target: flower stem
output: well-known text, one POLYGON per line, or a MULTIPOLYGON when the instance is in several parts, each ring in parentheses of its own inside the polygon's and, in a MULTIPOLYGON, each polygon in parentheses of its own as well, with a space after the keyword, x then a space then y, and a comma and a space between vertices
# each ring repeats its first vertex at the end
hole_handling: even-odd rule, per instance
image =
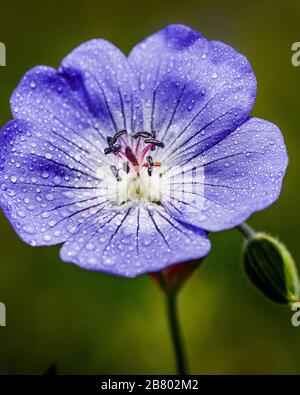
POLYGON ((177 306, 177 292, 167 292, 166 295, 167 312, 168 316, 170 331, 172 339, 174 349, 175 357, 176 355, 177 374, 182 375, 187 375, 187 365, 184 348, 183 341, 179 324, 177 306))
POLYGON ((253 229, 248 225, 245 222, 243 223, 236 228, 242 233, 245 238, 249 240, 255 237, 255 233, 253 229))

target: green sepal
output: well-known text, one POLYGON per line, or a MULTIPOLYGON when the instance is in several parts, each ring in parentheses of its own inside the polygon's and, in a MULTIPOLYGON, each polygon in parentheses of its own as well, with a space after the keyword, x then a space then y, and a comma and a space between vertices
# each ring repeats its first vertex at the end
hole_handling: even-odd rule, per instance
POLYGON ((292 304, 299 300, 299 281, 296 267, 292 256, 284 245, 274 238, 263 233, 257 233, 254 237, 249 239, 246 243, 243 256, 245 271, 252 283, 267 297, 275 303, 284 304, 292 304))

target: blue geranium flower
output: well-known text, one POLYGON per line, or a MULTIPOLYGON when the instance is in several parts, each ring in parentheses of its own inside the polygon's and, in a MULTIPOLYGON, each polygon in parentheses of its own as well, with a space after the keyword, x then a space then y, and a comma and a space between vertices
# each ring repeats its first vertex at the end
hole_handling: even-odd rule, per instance
POLYGON ((36 67, 26 73, 11 98, 13 118, 3 129, 0 135, 0 199, 2 208, 20 237, 32 246, 51 245, 62 243, 61 258, 85 268, 131 277, 147 272, 158 271, 173 264, 205 256, 210 249, 207 231, 220 231, 237 226, 254 212, 265 208, 275 201, 279 195, 287 163, 287 155, 280 129, 267 121, 249 116, 256 97, 256 79, 247 59, 230 47, 220 42, 206 40, 198 32, 181 25, 171 25, 139 43, 127 57, 109 42, 101 39, 92 40, 79 46, 64 59, 59 70, 43 66, 36 67))

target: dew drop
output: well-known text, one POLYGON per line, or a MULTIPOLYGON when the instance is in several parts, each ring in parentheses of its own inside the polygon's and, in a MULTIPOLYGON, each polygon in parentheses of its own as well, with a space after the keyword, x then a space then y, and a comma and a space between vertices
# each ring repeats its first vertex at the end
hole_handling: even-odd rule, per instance
POLYGON ((94 244, 93 243, 89 243, 86 245, 86 249, 89 250, 93 250, 94 248, 94 244))
POLYGON ((188 105, 187 110, 190 111, 192 110, 195 104, 195 100, 193 99, 188 105))
POLYGON ((88 259, 87 263, 90 265, 95 265, 96 263, 96 258, 94 257, 92 257, 88 259))
POLYGON ((206 93, 206 88, 202 88, 200 92, 201 92, 201 93, 203 97, 206 93))
POLYGON ((46 211, 42 213, 41 216, 41 217, 46 219, 47 218, 51 215, 50 214, 48 211, 46 211))
POLYGON ((43 239, 45 239, 43 240, 47 242, 51 241, 52 238, 51 235, 47 234, 45 235, 44 235, 43 239))
POLYGON ((69 233, 74 234, 77 232, 78 227, 75 225, 69 225, 67 229, 69 233))
POLYGON ((49 173, 47 171, 43 171, 42 174, 42 178, 47 179, 49 177, 49 173))
POLYGON ((111 257, 107 256, 103 256, 103 264, 107 266, 112 266, 116 263, 114 261, 111 257))
POLYGON ((54 184, 58 185, 61 184, 62 180, 60 176, 55 176, 53 179, 54 184))
POLYGON ((33 234, 35 231, 34 227, 30 225, 26 225, 23 227, 23 231, 27 233, 28 234, 33 234))
POLYGON ((53 201, 54 199, 54 195, 50 193, 47 193, 45 196, 48 201, 53 201))

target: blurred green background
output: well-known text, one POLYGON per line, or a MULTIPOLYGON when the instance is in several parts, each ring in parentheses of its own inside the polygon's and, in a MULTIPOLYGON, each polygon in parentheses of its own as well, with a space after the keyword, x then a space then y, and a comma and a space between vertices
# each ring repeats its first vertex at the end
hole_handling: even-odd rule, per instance
MULTIPOLYGON (((169 23, 182 23, 192 26, 208 38, 226 42, 247 56, 253 66, 258 82, 258 95, 253 114, 272 121, 282 128, 289 153, 290 162, 280 199, 270 208, 253 216, 248 222, 258 230, 266 230, 286 243, 298 263, 300 258, 299 239, 299 163, 296 159, 300 146, 299 107, 300 68, 291 65, 291 47, 293 42, 300 41, 299 13, 300 1, 203 1, 155 0, 143 2, 137 0, 117 1, 91 1, 85 0, 41 2, 37 0, 17 1, 0 1, 0 40, 7 45, 7 67, 0 68, 1 126, 10 119, 9 98, 21 77, 29 69, 38 64, 57 66, 68 52, 83 41, 96 37, 103 37, 111 41, 127 53, 141 39, 169 23)), ((143 374, 174 373, 173 355, 167 327, 162 295, 147 276, 129 280, 81 270, 73 265, 60 262, 57 248, 32 248, 20 241, 1 212, 0 217, 0 300, 7 305, 7 327, 0 327, 0 371, 8 373, 37 373, 52 361, 58 361, 59 373, 72 374, 143 374)), ((193 373, 293 373, 300 373, 300 327, 296 328, 290 324, 291 312, 288 308, 275 306, 267 301, 250 286, 242 271, 240 259, 242 238, 236 230, 212 235, 213 249, 209 257, 183 290, 180 301, 181 316, 193 373)))

